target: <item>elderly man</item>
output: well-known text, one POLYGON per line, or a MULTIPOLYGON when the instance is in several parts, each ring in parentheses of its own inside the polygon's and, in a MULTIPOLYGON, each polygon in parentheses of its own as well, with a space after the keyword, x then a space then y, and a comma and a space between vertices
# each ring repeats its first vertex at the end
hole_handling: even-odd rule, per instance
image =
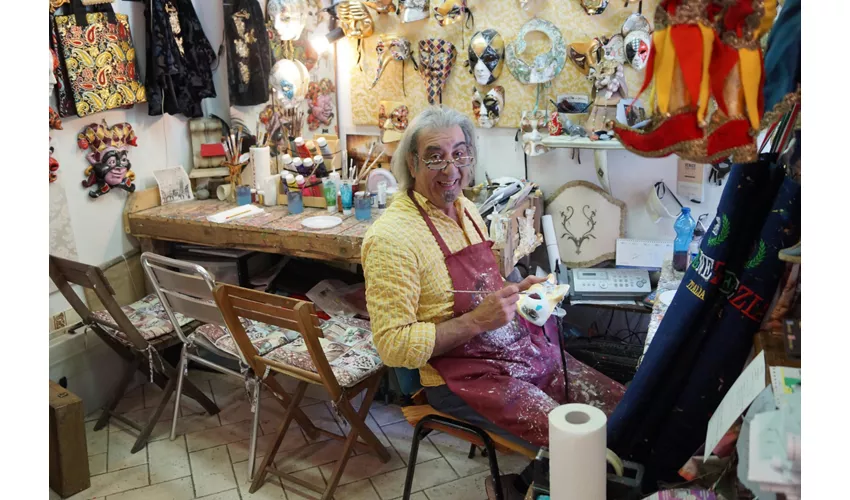
MULTIPOLYGON (((475 131, 470 118, 450 108, 431 107, 416 117, 405 132, 393 157, 393 169, 400 188, 388 209, 368 230, 362 249, 367 301, 376 346, 386 365, 418 369, 429 403, 439 410, 489 430, 532 450, 548 443, 547 413, 567 401, 554 317, 545 328, 535 326, 516 315, 519 294, 542 279, 530 277, 517 284, 506 284, 501 276, 487 236, 487 228, 473 203, 464 197, 461 189, 472 181, 476 154, 475 131)), ((593 404, 609 414, 622 395, 623 387, 566 355, 569 401, 593 404)), ((531 478, 528 468, 521 478, 515 478, 514 484, 521 493, 531 478)))

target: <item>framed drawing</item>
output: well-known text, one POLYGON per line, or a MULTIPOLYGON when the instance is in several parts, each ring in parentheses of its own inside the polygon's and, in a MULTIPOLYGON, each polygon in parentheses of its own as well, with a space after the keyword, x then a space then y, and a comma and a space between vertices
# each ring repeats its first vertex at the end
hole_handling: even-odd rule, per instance
POLYGON ((561 261, 569 267, 591 267, 607 260, 613 260, 616 256, 616 239, 625 237, 625 228, 626 208, 625 203, 614 198, 598 186, 586 181, 572 181, 563 185, 546 200, 545 213, 553 217, 561 261))

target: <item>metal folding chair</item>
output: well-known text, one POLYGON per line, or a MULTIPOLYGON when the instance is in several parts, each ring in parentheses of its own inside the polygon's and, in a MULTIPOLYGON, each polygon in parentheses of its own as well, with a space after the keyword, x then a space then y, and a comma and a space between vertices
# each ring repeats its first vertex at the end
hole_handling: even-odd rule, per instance
MULTIPOLYGON (((141 255, 141 263, 154 288, 155 292, 175 327, 176 333, 183 345, 178 368, 178 377, 170 440, 175 440, 183 386, 190 361, 197 363, 245 382, 251 399, 253 418, 249 450, 249 475, 253 477, 259 421, 262 384, 233 342, 220 311, 214 300, 213 293, 216 285, 214 277, 200 265, 146 252, 141 255), (235 360, 242 368, 241 373, 211 361, 201 356, 199 351, 204 349, 218 356, 235 360), (205 324, 188 333, 179 326, 178 314, 200 319, 205 324)), ((301 410, 296 408, 296 418, 305 430, 310 431, 311 423, 301 410)), ((291 398, 281 387, 274 390, 284 407, 291 405, 291 398)), ((259 331, 269 334, 274 334, 275 327, 267 328, 251 325, 251 332, 259 331)), ((263 341, 270 337, 252 339, 263 341)), ((276 339, 284 338, 278 335, 276 339)))
MULTIPOLYGON (((131 450, 133 454, 143 449, 149 436, 169 401, 178 379, 176 369, 161 356, 160 352, 180 341, 173 334, 175 325, 186 327, 198 325, 192 318, 182 317, 178 320, 168 317, 156 296, 150 295, 122 309, 114 298, 114 291, 100 268, 56 257, 49 256, 49 277, 81 318, 84 325, 92 329, 111 349, 129 363, 110 401, 106 405, 93 430, 100 430, 108 424, 110 418, 114 418, 139 431, 139 435, 131 450), (163 389, 162 399, 143 427, 114 411, 131 383, 137 370, 163 389), (70 285, 74 284, 93 290, 107 311, 92 312, 70 285)), ((194 385, 188 382, 183 388, 188 396, 195 400, 211 415, 218 414, 219 408, 194 385)))

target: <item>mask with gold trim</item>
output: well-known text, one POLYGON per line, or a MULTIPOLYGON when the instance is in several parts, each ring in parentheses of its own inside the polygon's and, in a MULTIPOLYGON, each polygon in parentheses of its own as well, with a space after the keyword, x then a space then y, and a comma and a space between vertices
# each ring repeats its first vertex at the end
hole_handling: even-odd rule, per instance
POLYGON ((597 37, 589 42, 577 42, 569 44, 568 53, 569 60, 585 75, 589 74, 591 68, 595 67, 604 57, 604 49, 602 43, 597 37))
POLYGON ((596 15, 600 14, 605 11, 608 6, 609 0, 580 0, 582 8, 585 10, 588 15, 596 15))
POLYGON ((383 74, 387 66, 393 61, 398 61, 404 64, 411 56, 411 46, 410 41, 395 34, 385 34, 380 36, 376 46, 376 52, 378 60, 377 65, 377 73, 371 87, 374 88, 383 74))
POLYGON ((396 142, 400 140, 408 125, 408 120, 409 112, 408 108, 404 103, 395 101, 380 101, 379 105, 378 120, 379 127, 382 131, 382 142, 387 143, 396 142))
POLYGON ((493 128, 498 124, 505 100, 505 92, 503 86, 494 86, 483 98, 477 88, 473 88, 473 111, 476 121, 481 128, 493 128))
POLYGON ((397 9, 393 0, 376 0, 374 1, 365 2, 365 5, 375 10, 379 14, 388 14, 395 13, 397 9))
POLYGON ((435 6, 433 9, 435 18, 440 26, 446 26, 462 20, 463 16, 469 12, 466 2, 466 0, 434 0, 435 6))
POLYGON ((468 52, 468 60, 466 64, 479 85, 490 85, 498 79, 503 69, 505 53, 505 42, 501 35, 493 29, 487 29, 476 33, 471 37, 468 52))
POLYGON ((355 39, 362 39, 367 38, 374 33, 374 23, 368 10, 363 2, 346 0, 337 4, 337 15, 339 19, 341 28, 347 37, 355 39))

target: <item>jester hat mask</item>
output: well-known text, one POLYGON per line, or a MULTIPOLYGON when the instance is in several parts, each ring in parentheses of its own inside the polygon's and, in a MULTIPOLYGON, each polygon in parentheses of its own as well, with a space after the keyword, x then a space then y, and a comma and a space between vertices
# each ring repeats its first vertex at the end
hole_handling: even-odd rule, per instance
POLYGON ((470 45, 468 49, 468 59, 467 64, 477 83, 481 85, 489 85, 496 81, 502 72, 505 54, 505 42, 501 35, 493 29, 487 29, 475 33, 470 40, 470 45))
POLYGON ((97 198, 107 193, 113 188, 119 188, 129 192, 134 192, 136 187, 133 183, 136 174, 130 171, 131 165, 127 155, 129 146, 136 146, 137 139, 132 126, 128 123, 121 123, 108 128, 105 124, 92 124, 85 128, 78 136, 78 147, 83 150, 90 149, 86 157, 90 165, 85 171, 86 179, 81 183, 85 187, 90 187, 96 184, 97 188, 89 192, 90 198, 97 198))
POLYGON ((455 46, 446 40, 435 38, 419 40, 419 72, 425 82, 427 97, 430 104, 442 103, 442 93, 452 69, 457 53, 455 46))

